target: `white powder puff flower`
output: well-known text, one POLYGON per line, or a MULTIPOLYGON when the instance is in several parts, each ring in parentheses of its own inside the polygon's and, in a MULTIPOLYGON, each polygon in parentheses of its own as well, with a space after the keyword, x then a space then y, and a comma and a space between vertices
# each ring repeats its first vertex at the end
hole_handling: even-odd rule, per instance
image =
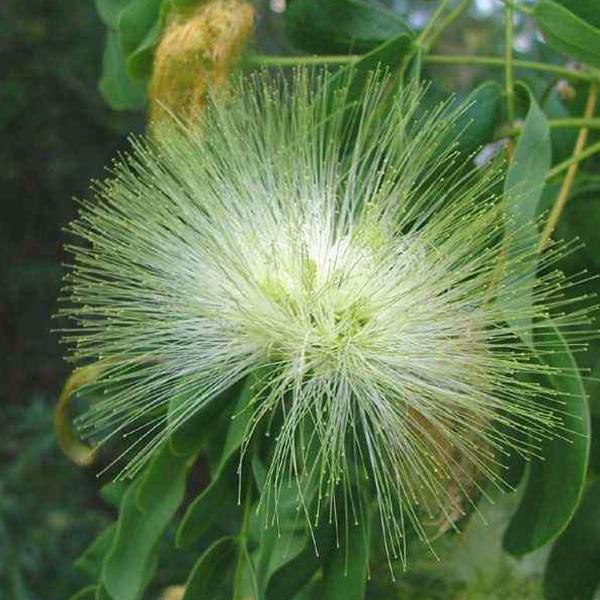
MULTIPOLYGON (((308 480, 317 490, 316 501, 305 507, 311 521, 325 510, 333 518, 362 511, 356 489, 368 490, 376 501, 388 555, 405 556, 405 522, 426 538, 424 522, 433 517, 454 523, 485 479, 501 485, 503 453, 532 454, 542 439, 560 434, 560 403, 530 378, 543 370, 512 323, 533 321, 533 328, 545 327, 538 318, 561 306, 561 277, 541 260, 542 276, 533 290, 534 308, 517 306, 507 315, 500 298, 525 292, 526 280, 501 275, 533 257, 534 248, 502 260, 502 209, 493 192, 499 181, 494 169, 472 171, 450 144, 456 116, 443 107, 425 115, 420 109, 420 93, 406 92, 390 100, 384 93, 389 82, 376 77, 357 100, 344 85, 333 96, 317 91, 333 84, 300 74, 291 85, 281 78, 271 85, 264 76, 241 84, 226 103, 212 103, 194 125, 172 124, 151 143, 137 142, 130 156, 114 166, 113 176, 98 186, 98 199, 83 202, 79 217, 69 228, 84 244, 69 246, 75 260, 67 280, 68 300, 61 312, 75 324, 64 333, 75 361, 106 361, 99 383, 111 386, 112 393, 92 406, 81 420, 82 429, 102 441, 128 432, 133 440, 127 471, 134 472, 170 433, 244 377, 261 372, 244 450, 260 428, 272 433, 263 504, 276 507, 282 487, 308 480), (165 411, 175 393, 187 397, 172 415, 165 411)), ((580 313, 561 317, 564 324, 576 324, 584 318, 580 313)))

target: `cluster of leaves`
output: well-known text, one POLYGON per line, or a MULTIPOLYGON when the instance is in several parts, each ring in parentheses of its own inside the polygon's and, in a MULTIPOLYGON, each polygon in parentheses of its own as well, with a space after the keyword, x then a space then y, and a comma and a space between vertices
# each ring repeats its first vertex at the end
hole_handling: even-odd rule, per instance
MULTIPOLYGON (((264 528, 254 514, 264 472, 259 449, 253 451, 239 491, 237 470, 252 382, 247 380, 243 388, 219 403, 219 415, 203 413, 169 440, 120 496, 118 520, 104 531, 77 562, 90 578, 90 584, 74 598, 133 600, 142 597, 156 567, 159 544, 178 512, 183 513, 170 544, 200 556, 188 575, 183 598, 295 598, 362 599, 369 593, 364 580, 378 543, 367 524, 346 531, 343 551, 338 551, 334 532, 328 528, 308 531, 292 497, 283 506, 278 526, 264 528), (203 468, 210 473, 210 483, 194 498, 187 498, 186 485, 200 454, 209 456, 203 468)), ((522 480, 523 496, 504 534, 504 551, 521 556, 554 542, 545 577, 546 598, 591 598, 600 580, 594 565, 600 551, 597 471, 596 448, 590 453, 590 416, 583 382, 578 375, 578 367, 558 328, 554 329, 552 344, 556 352, 540 359, 570 376, 554 376, 550 382, 566 399, 567 427, 574 434, 571 445, 560 439, 544 444, 544 460, 514 467, 510 474, 515 486, 522 480)), ((600 67, 600 15, 589 0, 540 0, 532 7, 520 7, 543 33, 547 44, 542 47, 547 62, 562 65, 565 56, 584 65, 574 75, 576 100, 568 103, 558 93, 554 75, 542 69, 530 71, 515 88, 517 115, 522 119, 504 186, 507 228, 515 227, 511 244, 538 243, 539 234, 531 223, 553 203, 565 170, 561 164, 573 147, 574 137, 553 126, 553 119, 582 116, 581 100, 600 67)), ((286 40, 301 51, 326 55, 360 54, 349 67, 357 90, 374 67, 381 64, 403 77, 428 76, 428 56, 435 27, 419 35, 402 16, 373 2, 359 0, 293 0, 284 16, 286 40)), ((152 54, 170 7, 188 0, 97 0, 98 11, 109 30, 100 90, 115 108, 141 107, 145 98, 144 83, 151 71, 152 54)), ((571 273, 598 267, 600 252, 594 237, 600 179, 582 168, 557 234, 568 239, 580 236, 588 243, 586 249, 565 259, 564 269, 571 273)), ((504 90, 486 71, 486 78, 470 92, 459 129, 459 150, 467 156, 498 138, 507 119, 504 90)), ((595 344, 580 360, 580 366, 599 370, 595 344)), ((535 281, 537 264, 524 264, 518 276, 535 281)), ((582 284, 581 293, 595 292, 596 282, 582 284)), ((597 391, 592 380, 584 385, 594 400, 597 391)), ((506 302, 532 302, 526 295, 506 302)), ((600 415, 593 403, 593 424, 600 415)), ((538 340, 525 340, 535 346, 538 340)))

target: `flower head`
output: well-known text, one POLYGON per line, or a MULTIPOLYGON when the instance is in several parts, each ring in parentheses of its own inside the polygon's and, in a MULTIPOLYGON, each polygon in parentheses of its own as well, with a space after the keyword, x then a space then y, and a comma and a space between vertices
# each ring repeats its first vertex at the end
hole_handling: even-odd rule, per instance
MULTIPOLYGON (((71 247, 75 259, 67 284, 72 304, 61 311, 76 323, 64 336, 73 348, 73 360, 107 360, 100 382, 113 384, 114 393, 94 405, 82 419, 82 427, 106 439, 119 432, 136 431, 129 468, 134 471, 166 436, 239 380, 262 370, 246 441, 271 419, 275 425, 266 488, 277 506, 278 492, 290 481, 309 481, 317 490, 313 511, 355 512, 356 488, 370 489, 376 499, 389 554, 404 556, 404 522, 409 522, 425 538, 424 521, 432 516, 453 523, 483 479, 501 484, 500 456, 509 450, 528 456, 540 441, 560 428, 560 410, 552 393, 522 376, 542 371, 512 323, 547 313, 549 304, 559 305, 560 275, 549 272, 534 288, 535 307, 515 307, 508 319, 499 299, 502 294, 519 294, 523 283, 513 276, 501 293, 502 212, 493 191, 500 177, 496 169, 471 170, 451 144, 456 114, 442 106, 427 115, 420 110, 420 91, 385 95, 387 82, 376 75, 357 101, 347 85, 327 95, 333 80, 327 75, 321 83, 301 72, 290 85, 282 78, 272 85, 263 76, 239 86, 228 104, 212 103, 195 125, 173 124, 159 132, 154 143, 136 142, 131 156, 115 165, 113 176, 99 186, 97 200, 85 201, 71 231, 87 243, 71 247), (167 416, 166 407, 174 394, 186 391, 186 400, 167 416)), ((505 269, 530 258, 534 248, 505 258, 505 269)))

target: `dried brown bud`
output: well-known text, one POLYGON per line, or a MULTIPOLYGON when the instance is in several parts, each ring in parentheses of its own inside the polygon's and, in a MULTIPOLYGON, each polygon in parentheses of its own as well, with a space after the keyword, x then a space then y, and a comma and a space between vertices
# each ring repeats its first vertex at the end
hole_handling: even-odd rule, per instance
POLYGON ((173 113, 179 116, 189 115, 201 108, 204 104, 207 90, 225 88, 232 68, 245 42, 252 32, 254 23, 254 8, 243 0, 210 0, 192 8, 173 9, 168 18, 164 33, 157 47, 149 90, 150 107, 149 122, 154 126, 165 114, 173 113))

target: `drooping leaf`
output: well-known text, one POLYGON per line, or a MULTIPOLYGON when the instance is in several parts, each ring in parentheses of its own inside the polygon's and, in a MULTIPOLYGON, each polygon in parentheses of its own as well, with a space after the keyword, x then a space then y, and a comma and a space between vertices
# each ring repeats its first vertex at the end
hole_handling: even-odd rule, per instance
POLYGON ((350 53, 361 54, 372 50, 382 43, 401 34, 406 34, 412 37, 412 32, 409 26, 399 15, 380 5, 362 0, 321 0, 317 3, 313 0, 294 0, 286 10, 284 22, 286 37, 300 49, 316 53, 350 53))
POLYGON ((212 600, 231 599, 232 573, 234 568, 238 545, 236 537, 224 537, 212 544, 197 561, 192 570, 185 586, 185 592, 182 600, 199 600, 203 598, 212 600))
POLYGON ((504 548, 512 554, 519 555, 530 552, 553 540, 565 529, 577 508, 583 489, 588 461, 590 441, 590 418, 586 395, 576 363, 563 336, 555 325, 549 322, 535 342, 539 348, 539 359, 556 371, 548 376, 552 386, 559 394, 564 406, 564 428, 568 431, 569 441, 559 438, 544 441, 542 448, 543 461, 533 460, 529 466, 528 478, 521 502, 507 529, 504 539, 504 548))
POLYGON ((99 83, 99 88, 103 96, 111 107, 117 110, 133 110, 142 108, 146 101, 146 87, 144 82, 138 81, 132 81, 128 75, 125 62, 116 32, 109 31, 107 37, 104 53, 102 74, 99 83))
POLYGON ((501 288, 499 299, 506 318, 528 345, 532 346, 531 317, 524 316, 517 319, 513 318, 515 313, 526 315, 532 308, 537 264, 536 248, 538 239, 536 220, 537 209, 551 164, 551 152, 550 129, 546 117, 529 91, 525 88, 529 98, 529 110, 505 179, 504 190, 505 205, 506 264, 513 265, 510 271, 505 272, 505 286, 501 288))
POLYGON ((136 600, 143 590, 153 569, 154 554, 159 540, 180 504, 184 495, 188 471, 191 461, 190 456, 175 455, 168 444, 164 444, 157 452, 144 473, 129 487, 122 500, 116 532, 111 548, 105 559, 102 572, 102 581, 110 595, 116 600, 136 600))
MULTIPOLYGON (((593 21, 587 21, 580 17, 572 10, 570 0, 567 6, 551 0, 540 0, 533 9, 533 15, 537 23, 544 34, 549 45, 556 50, 581 62, 600 68, 600 26, 596 25, 597 17, 593 21)), ((584 13, 583 9, 580 14, 588 15, 587 6, 584 13)), ((596 6, 596 15, 598 10, 596 6)))
POLYGON ((323 583, 324 597, 330 600, 364 600, 368 570, 371 538, 369 517, 365 516, 359 524, 348 523, 345 537, 342 537, 341 548, 331 548, 324 566, 323 583))
POLYGON ((600 479, 590 484, 586 491, 581 504, 568 527, 554 545, 546 567, 544 585, 545 596, 547 600, 562 600, 568 598, 575 600, 592 600, 596 591, 600 585, 600 532, 600 479))
POLYGON ((198 538, 210 525, 215 516, 227 502, 229 495, 231 473, 237 465, 239 451, 242 444, 252 415, 252 411, 249 405, 253 398, 256 378, 253 376, 248 378, 241 390, 228 431, 227 436, 215 474, 209 486, 198 495, 188 508, 177 531, 176 542, 179 547, 186 548, 193 544, 198 538))

